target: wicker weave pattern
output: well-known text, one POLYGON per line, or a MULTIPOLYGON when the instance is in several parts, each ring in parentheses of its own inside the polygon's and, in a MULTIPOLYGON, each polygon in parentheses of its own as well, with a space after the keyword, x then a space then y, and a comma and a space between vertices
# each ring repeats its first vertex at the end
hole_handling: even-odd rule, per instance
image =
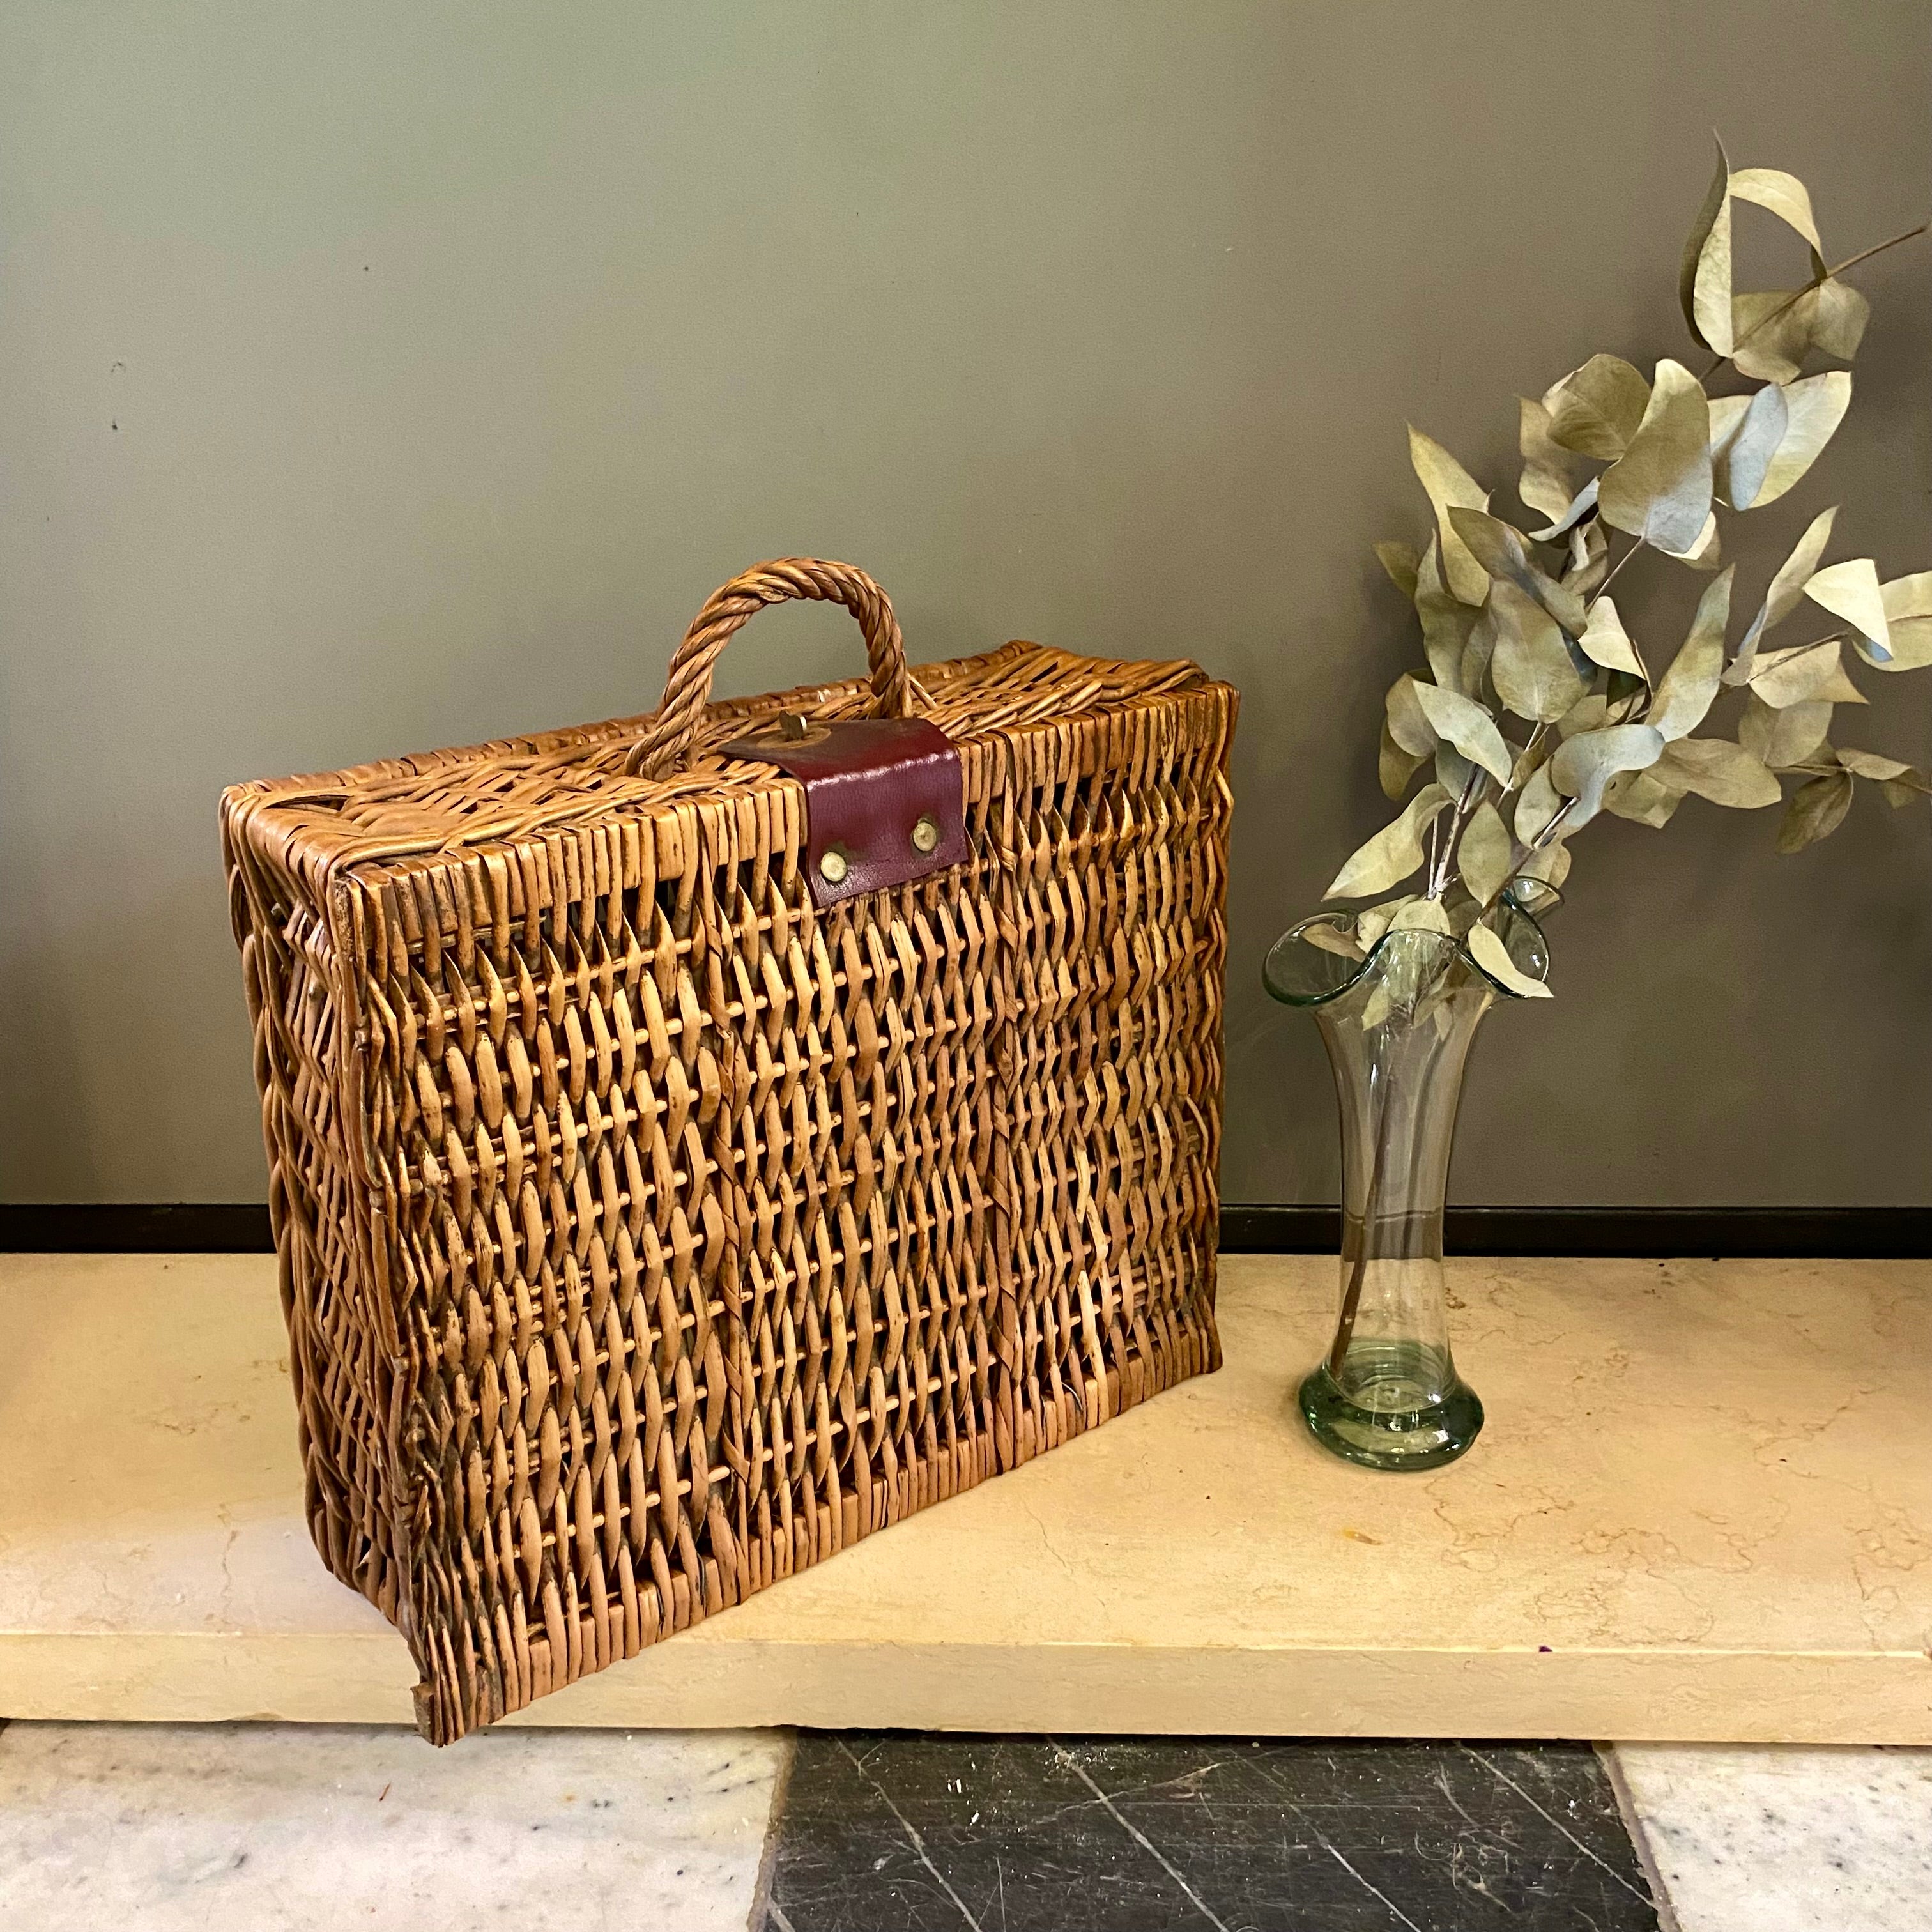
POLYGON ((329 1567, 400 1624, 420 1665, 419 1723, 442 1743, 685 1627, 916 1509, 1025 1460, 1219 1359, 1213 1319, 1231 692, 1189 664, 1112 664, 1024 645, 907 674, 894 624, 873 679, 703 710, 704 687, 641 718, 230 791, 222 826, 251 1016, 313 1534, 329 1567), (804 884, 802 789, 768 767, 706 752, 781 709, 850 717, 903 702, 931 716, 960 743, 973 860, 950 874, 815 913, 804 884))

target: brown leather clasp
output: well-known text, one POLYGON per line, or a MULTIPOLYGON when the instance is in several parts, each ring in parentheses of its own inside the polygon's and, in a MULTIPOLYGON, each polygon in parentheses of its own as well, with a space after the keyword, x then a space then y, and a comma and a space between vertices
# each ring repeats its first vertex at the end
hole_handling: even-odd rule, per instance
POLYGON ((963 777, 958 750, 944 732, 924 718, 878 718, 826 722, 801 718, 788 715, 769 737, 734 740, 721 748, 724 756, 770 763, 802 782, 806 799, 808 884, 814 905, 820 909, 872 892, 912 882, 962 862, 970 856, 964 826, 963 777))

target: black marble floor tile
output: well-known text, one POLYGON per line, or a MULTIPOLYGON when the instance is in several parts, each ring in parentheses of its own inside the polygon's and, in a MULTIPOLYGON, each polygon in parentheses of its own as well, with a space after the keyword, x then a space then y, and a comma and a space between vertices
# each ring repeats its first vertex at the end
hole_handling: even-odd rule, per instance
POLYGON ((1654 1932, 1658 1916, 1604 1770, 1589 1748, 1186 1739, 1084 1739, 802 1732, 778 1823, 765 1932, 1155 1932, 1204 1928, 1237 1932, 1654 1932))

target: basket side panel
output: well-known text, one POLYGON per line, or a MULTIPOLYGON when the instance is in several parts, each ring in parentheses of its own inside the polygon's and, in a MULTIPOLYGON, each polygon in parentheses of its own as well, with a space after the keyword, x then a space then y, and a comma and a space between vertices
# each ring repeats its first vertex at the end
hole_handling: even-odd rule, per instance
POLYGON ((805 886, 803 794, 788 779, 690 787, 674 807, 610 812, 514 843, 391 860, 357 876, 347 983, 359 1003, 361 1107, 407 1382, 396 1391, 399 1496, 425 1732, 445 1742, 701 1618, 1214 1363, 1213 1264, 1229 694, 1197 683, 1112 717, 994 730, 964 751, 971 862, 943 876, 818 912, 805 886))
POLYGON ((352 1137, 360 1132, 346 1074, 351 1056, 340 955, 326 910, 302 872, 286 864, 279 842, 263 836, 255 814, 260 788, 241 787, 224 796, 220 820, 232 922, 242 958, 268 1172, 268 1191, 305 1482, 304 1512, 317 1547, 333 1573, 396 1619, 402 1588, 388 1479, 393 1348, 370 1258, 370 1224, 352 1155, 352 1137))

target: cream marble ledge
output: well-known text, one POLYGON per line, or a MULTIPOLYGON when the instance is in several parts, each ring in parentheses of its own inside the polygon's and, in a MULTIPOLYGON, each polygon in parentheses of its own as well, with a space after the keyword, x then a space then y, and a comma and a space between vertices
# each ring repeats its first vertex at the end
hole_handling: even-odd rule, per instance
MULTIPOLYGON (((1489 1408, 1486 1432, 1462 1462, 1425 1477, 1379 1477, 1324 1456, 1292 1420, 1294 1383, 1325 1340, 1334 1264, 1320 1258, 1225 1257, 1221 1312, 1228 1364, 1023 1469, 918 1517, 634 1661, 547 1700, 530 1715, 546 1724, 880 1724, 968 1727, 1932 1742, 1932 1462, 1919 1396, 1932 1366, 1932 1268, 1910 1263, 1452 1262, 1458 1359, 1489 1408)), ((376 1612, 326 1576, 303 1530, 274 1264, 267 1257, 11 1257, 0 1263, 0 1327, 18 1340, 0 1387, 0 1453, 17 1472, 0 1502, 0 1711, 32 1715, 406 1719, 410 1666, 376 1612)))

